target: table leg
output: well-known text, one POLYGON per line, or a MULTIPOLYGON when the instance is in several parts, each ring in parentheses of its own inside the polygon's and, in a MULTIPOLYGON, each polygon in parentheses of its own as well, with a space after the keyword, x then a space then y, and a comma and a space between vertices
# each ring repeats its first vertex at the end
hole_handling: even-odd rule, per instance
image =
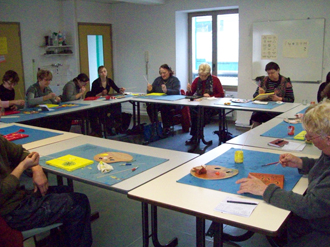
POLYGON ((151 205, 151 235, 149 235, 149 224, 148 213, 149 215, 148 208, 148 204, 143 202, 142 203, 142 225, 143 243, 143 247, 148 247, 149 245, 149 238, 152 237, 152 241, 154 246, 157 247, 173 247, 178 245, 178 239, 176 238, 172 239, 167 245, 162 245, 159 243, 158 236, 157 214, 157 207, 153 205, 151 205))
POLYGON ((196 218, 196 246, 201 247, 205 247, 205 219, 197 217, 196 218))
POLYGON ((213 246, 216 247, 222 247, 223 245, 223 224, 215 222, 213 222, 214 226, 214 242, 213 246))

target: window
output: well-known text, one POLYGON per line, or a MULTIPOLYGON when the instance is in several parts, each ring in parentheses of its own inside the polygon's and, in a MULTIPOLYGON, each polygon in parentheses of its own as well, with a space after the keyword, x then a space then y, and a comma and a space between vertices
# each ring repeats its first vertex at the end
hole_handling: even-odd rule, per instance
MULTIPOLYGON (((98 67, 102 65, 104 65, 103 48, 103 36, 101 35, 87 35, 88 58, 89 66, 89 74, 90 80, 91 82, 98 78, 99 77, 98 72, 98 67)), ((92 86, 92 84, 91 83, 90 86, 90 90, 92 86)))
POLYGON ((223 86, 233 86, 237 87, 238 83, 238 53, 239 49, 238 45, 239 37, 239 17, 238 10, 220 10, 216 11, 195 13, 191 13, 188 15, 189 37, 189 42, 190 79, 191 81, 198 76, 198 68, 201 63, 208 63, 212 69, 212 74, 218 76, 223 86))

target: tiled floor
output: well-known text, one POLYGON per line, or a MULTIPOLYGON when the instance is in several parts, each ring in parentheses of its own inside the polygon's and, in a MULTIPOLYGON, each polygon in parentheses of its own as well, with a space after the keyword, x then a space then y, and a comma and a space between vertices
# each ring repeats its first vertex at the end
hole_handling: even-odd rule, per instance
MULTIPOLYGON (((98 247, 142 247, 141 212, 141 203, 128 199, 126 195, 110 191, 78 182, 74 182, 75 191, 85 193, 89 197, 92 209, 92 211, 98 211, 101 217, 92 223, 94 241, 93 246, 98 247)), ((190 247, 195 246, 195 217, 165 209, 158 208, 158 228, 160 243, 165 244, 174 237, 178 237, 178 246, 185 247, 190 247)), ((176 126, 175 135, 159 141, 148 144, 151 146, 167 148, 183 151, 187 151, 189 147, 184 145, 184 141, 190 137, 188 133, 181 133, 180 126, 176 126)), ((267 247, 271 245, 267 242, 266 237, 259 234, 255 234, 248 241, 235 243, 225 243, 224 246, 241 246, 250 247, 263 246, 267 247)), ((206 152, 210 150, 218 145, 218 137, 212 133, 217 127, 216 122, 209 124, 205 131, 206 140, 213 140, 213 144, 205 149, 206 152)), ((225 226, 224 230, 225 232, 238 235, 245 231, 229 226, 225 226)), ((138 143, 142 142, 143 138, 136 136, 128 138, 122 135, 121 139, 127 141, 138 143)), ((228 126, 231 133, 235 135, 239 134, 245 130, 237 130, 233 123, 228 126)), ((212 238, 208 238, 205 246, 213 246, 212 238)), ((25 247, 34 246, 31 239, 25 242, 25 247)), ((200 144, 200 148, 196 153, 203 152, 205 147, 204 144, 200 144)), ((53 175, 50 178, 51 183, 55 184, 55 179, 53 175)), ((118 135, 110 139, 118 139, 118 135)), ((207 221, 207 229, 211 222, 207 221)), ((148 246, 153 246, 151 242, 148 246)))

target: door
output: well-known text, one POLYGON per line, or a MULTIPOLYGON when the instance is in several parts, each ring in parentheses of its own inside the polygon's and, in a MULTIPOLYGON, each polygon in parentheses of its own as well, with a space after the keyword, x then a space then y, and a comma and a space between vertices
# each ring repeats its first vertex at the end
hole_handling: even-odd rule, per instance
POLYGON ((88 75, 90 79, 90 85, 87 86, 87 88, 91 88, 91 84, 94 80, 98 78, 97 68, 103 64, 107 69, 109 78, 113 78, 112 48, 112 33, 110 24, 100 24, 78 23, 79 48, 80 62, 80 72, 88 75))
POLYGON ((2 78, 4 74, 7 70, 13 70, 17 72, 20 79, 17 86, 15 86, 15 99, 24 99, 25 91, 24 75, 23 71, 21 42, 20 33, 20 23, 8 23, 0 22, 0 80, 2 84, 2 78))

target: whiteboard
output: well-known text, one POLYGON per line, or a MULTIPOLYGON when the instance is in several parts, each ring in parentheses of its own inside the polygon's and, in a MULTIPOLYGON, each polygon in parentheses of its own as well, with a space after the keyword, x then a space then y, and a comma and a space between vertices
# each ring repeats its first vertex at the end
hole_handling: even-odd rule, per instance
POLYGON ((325 29, 325 18, 321 19, 292 20, 260 22, 253 23, 253 47, 252 70, 252 79, 262 75, 266 75, 265 68, 266 64, 272 61, 277 63, 280 67, 280 73, 286 77, 290 77, 291 81, 308 82, 322 82, 323 60, 324 37, 325 29))

